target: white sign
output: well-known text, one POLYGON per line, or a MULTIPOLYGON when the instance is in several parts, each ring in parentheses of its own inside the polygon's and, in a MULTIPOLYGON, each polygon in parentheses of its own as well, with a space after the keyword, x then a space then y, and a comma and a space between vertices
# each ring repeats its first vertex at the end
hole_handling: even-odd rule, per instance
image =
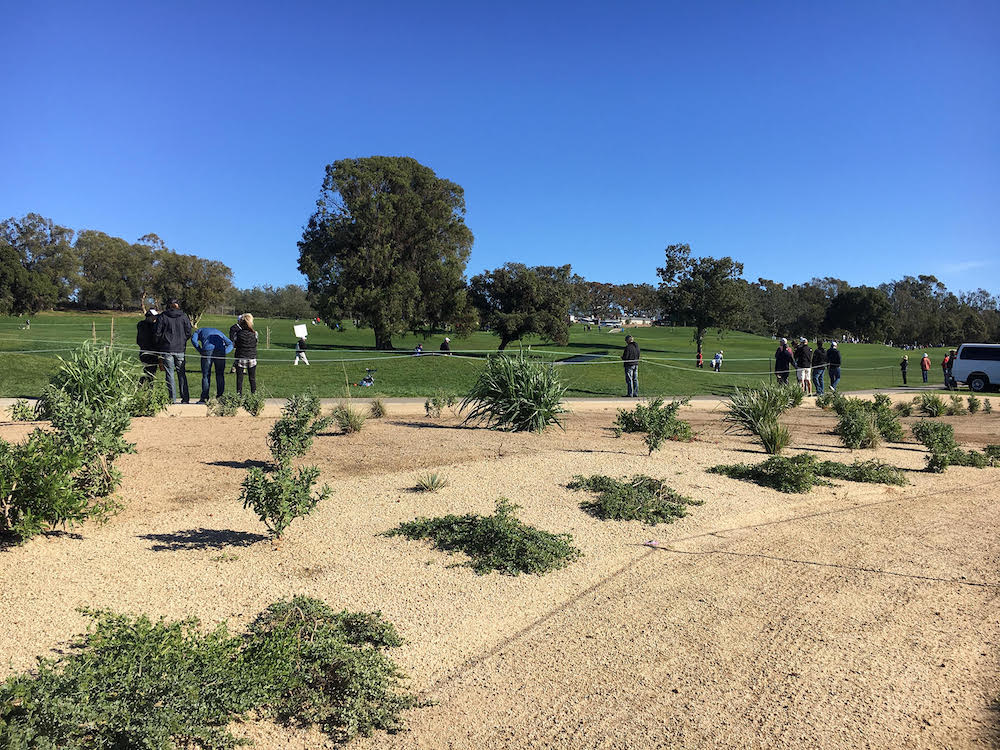
POLYGON ((306 338, 308 334, 307 333, 307 326, 304 324, 297 324, 293 326, 294 334, 296 338, 306 338))

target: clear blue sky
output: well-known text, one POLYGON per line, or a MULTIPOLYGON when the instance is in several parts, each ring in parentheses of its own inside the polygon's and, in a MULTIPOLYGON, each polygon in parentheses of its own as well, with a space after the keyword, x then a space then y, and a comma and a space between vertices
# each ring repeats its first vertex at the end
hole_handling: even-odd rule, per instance
POLYGON ((512 260, 533 264, 570 264, 588 279, 652 282, 666 244, 690 242, 696 255, 732 255, 746 264, 746 277, 792 282, 829 274, 857 284, 932 272, 954 289, 1000 289, 1000 2, 943 2, 479 3, 287 2, 40 2, 7 3, 0 33, 0 176, 0 215, 35 211, 76 229, 93 228, 130 239, 155 231, 174 249, 220 259, 234 268, 236 285, 299 283, 296 242, 317 198, 325 164, 337 159, 383 154, 412 156, 465 188, 468 224, 476 236, 469 274, 512 260))

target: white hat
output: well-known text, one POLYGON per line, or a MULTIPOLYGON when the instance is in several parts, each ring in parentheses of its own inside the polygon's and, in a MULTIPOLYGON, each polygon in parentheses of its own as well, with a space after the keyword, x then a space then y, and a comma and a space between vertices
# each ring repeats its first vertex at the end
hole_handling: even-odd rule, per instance
POLYGON ((449 337, 445 337, 444 341, 449 342, 450 342, 450 338, 449 337))
POLYGON ((833 348, 837 348, 838 345, 836 341, 832 341, 834 342, 831 342, 831 347, 833 348))
POLYGON ((787 344, 787 338, 782 337, 780 340, 780 343, 783 344, 787 344))

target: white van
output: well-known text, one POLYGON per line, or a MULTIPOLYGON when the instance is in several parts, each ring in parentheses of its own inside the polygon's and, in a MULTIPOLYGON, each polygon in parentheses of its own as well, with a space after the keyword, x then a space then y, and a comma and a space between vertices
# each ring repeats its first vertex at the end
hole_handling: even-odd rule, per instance
POLYGON ((1000 344, 974 343, 970 344, 966 343, 959 347, 952 369, 953 378, 959 382, 966 383, 972 391, 981 392, 1000 385, 1000 344))

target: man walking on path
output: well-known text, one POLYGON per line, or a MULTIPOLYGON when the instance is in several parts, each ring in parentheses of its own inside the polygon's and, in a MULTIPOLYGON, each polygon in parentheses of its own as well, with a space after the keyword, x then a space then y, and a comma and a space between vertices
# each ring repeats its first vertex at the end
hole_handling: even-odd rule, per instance
POLYGON ((779 346, 775 353, 775 373, 778 384, 783 385, 787 384, 790 370, 794 369, 795 365, 794 360, 794 355, 788 346, 787 339, 781 338, 779 346))
POLYGON ((931 362, 929 357, 927 353, 924 353, 920 364, 922 376, 923 383, 927 383, 928 381, 929 370, 931 369, 931 362))
POLYGON ((139 359, 143 366, 143 374, 140 379, 141 384, 152 385, 155 379, 160 359, 157 350, 157 342, 155 330, 157 311, 152 308, 145 313, 145 318, 137 323, 137 331, 136 342, 140 350, 139 359))
POLYGON ((827 364, 830 380, 831 391, 836 392, 841 375, 841 354, 838 348, 837 342, 833 340, 827 353, 827 364))
POLYGON ((162 353, 162 359, 166 374, 166 382, 170 400, 174 403, 183 403, 189 403, 189 392, 185 368, 185 350, 192 331, 192 325, 187 315, 180 310, 179 300, 174 299, 169 302, 167 310, 157 317, 155 329, 158 347, 162 353))
POLYGON ((640 356, 640 351, 638 346, 635 342, 633 336, 629 335, 626 338, 626 345, 621 357, 623 361, 627 391, 627 397, 638 398, 638 384, 637 375, 640 356))
POLYGON ((214 364, 216 381, 216 397, 221 399, 225 390, 226 355, 234 348, 233 342, 217 329, 213 328, 199 328, 192 335, 191 340, 193 345, 199 352, 201 356, 201 371, 202 375, 201 394, 198 403, 206 403, 209 397, 210 389, 211 371, 214 364))
POLYGON ((823 347, 823 343, 820 339, 817 344, 817 349, 813 352, 811 364, 812 374, 812 382, 815 387, 815 393, 817 397, 824 395, 824 377, 827 361, 826 351, 823 347))

